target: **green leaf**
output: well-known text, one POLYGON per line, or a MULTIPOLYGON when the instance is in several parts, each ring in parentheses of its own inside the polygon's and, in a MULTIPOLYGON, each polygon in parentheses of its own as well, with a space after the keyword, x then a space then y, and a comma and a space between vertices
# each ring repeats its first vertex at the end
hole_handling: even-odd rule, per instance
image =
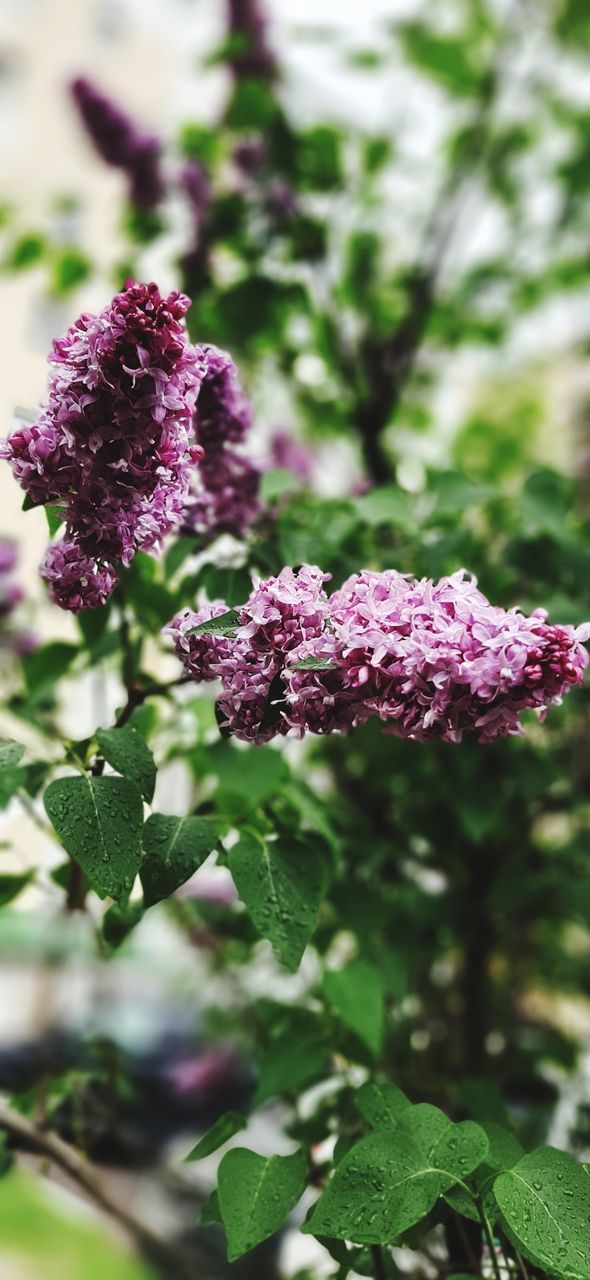
POLYGON ((215 798, 219 796, 223 812, 227 812, 229 796, 237 799, 241 811, 248 812, 282 791, 289 777, 289 768, 282 754, 269 747, 241 748, 231 744, 220 744, 207 751, 203 764, 207 771, 217 776, 219 788, 215 798))
POLYGON ((20 874, 0 874, 0 908, 13 900, 31 881, 33 877, 33 871, 20 874))
POLYGON ((451 92, 468 96, 477 92, 481 82, 481 73, 469 58, 468 46, 463 38, 440 35, 421 24, 416 22, 407 24, 399 30, 406 55, 418 68, 443 85, 451 92))
POLYGON ((366 1082, 358 1091, 356 1095, 356 1103, 361 1115, 373 1129, 383 1129, 390 1128, 396 1124, 403 1110, 412 1105, 404 1093, 395 1085, 388 1083, 379 1084, 372 1082, 366 1082))
POLYGON ((156 777, 156 768, 152 752, 137 731, 130 726, 105 730, 98 729, 96 736, 99 747, 104 758, 116 771, 136 784, 145 800, 150 803, 153 797, 156 777))
POLYGON ((338 669, 337 665, 329 660, 312 657, 308 657, 298 661, 291 666, 291 670, 327 671, 334 671, 338 669))
POLYGON ((54 505, 44 507, 45 514, 50 537, 53 538, 61 526, 64 520, 64 513, 58 506, 54 505))
POLYGON ((205 622, 199 624, 185 633, 187 635, 210 635, 230 637, 235 636, 240 625, 240 611, 236 609, 230 609, 224 613, 205 622))
POLYGON ((270 940, 279 957, 288 969, 295 972, 315 927, 319 906, 328 885, 327 861, 321 845, 289 837, 281 837, 277 840, 267 840, 253 832, 244 832, 239 841, 228 853, 229 868, 240 896, 256 928, 262 936, 270 940))
POLYGON ((23 666, 26 686, 30 694, 36 699, 41 699, 49 694, 53 695, 56 682, 66 674, 79 652, 78 646, 65 642, 55 641, 41 647, 26 657, 23 666))
POLYGON ((494 1194, 500 1212, 502 1224, 509 1238, 523 1254, 537 1266, 565 1280, 590 1280, 590 1185, 587 1173, 569 1154, 547 1146, 523 1157, 514 1167, 499 1174, 494 1183, 494 1194))
POLYGON ((48 786, 44 796, 45 809, 67 852, 79 864, 98 893, 118 899, 128 897, 141 861, 141 831, 143 819, 143 808, 140 794, 134 784, 125 778, 77 776, 57 779, 48 786))
POLYGON ((222 1224, 222 1220, 217 1189, 215 1188, 211 1193, 204 1205, 198 1220, 198 1225, 202 1227, 214 1224, 222 1224))
POLYGON ((232 1138, 236 1134, 245 1128, 247 1123, 246 1119, 237 1112, 229 1111, 219 1117, 213 1125, 184 1159, 188 1162, 198 1161, 210 1155, 232 1138))
POLYGON ((218 842, 217 828, 211 819, 190 815, 183 817, 154 813, 147 820, 143 829, 143 847, 145 855, 140 872, 146 906, 151 906, 169 896, 189 879, 216 847, 218 842))
POLYGON ((24 753, 25 749, 23 745, 16 741, 11 739, 0 739, 0 769, 4 769, 18 764, 24 753))
MULTIPOLYGON (((476 1190, 480 1196, 488 1219, 494 1224, 499 1216, 493 1191, 493 1185, 497 1172, 513 1167, 524 1155, 522 1147, 512 1133, 493 1122, 483 1123, 481 1125, 488 1139, 489 1148, 486 1158, 474 1174, 473 1181, 476 1190)), ((461 1186, 455 1186, 444 1196, 452 1208, 473 1221, 480 1222, 480 1216, 471 1196, 461 1186)))
POLYGON ((455 1125, 438 1109, 427 1104, 405 1108, 394 1128, 374 1131, 358 1142, 339 1164, 331 1183, 321 1197, 303 1231, 367 1244, 386 1243, 393 1241, 429 1214, 440 1195, 475 1169, 486 1156, 488 1145, 486 1135, 478 1125, 470 1121, 455 1125))
POLYGON ((289 1156, 264 1157, 242 1147, 229 1151, 222 1159, 218 1172, 218 1191, 220 1208, 228 1241, 228 1261, 234 1261, 276 1232, 299 1200, 305 1185, 305 1158, 300 1150, 289 1156))
POLYGON ((378 1056, 381 1050, 384 1031, 384 996, 381 976, 375 968, 363 960, 355 960, 341 970, 330 970, 325 973, 322 984, 325 996, 346 1027, 353 1031, 374 1056, 378 1056))
POLYGON ((287 1017, 281 1020, 262 1058, 258 1087, 255 1097, 255 1105, 259 1106, 269 1098, 286 1093, 295 1093, 325 1075, 329 1058, 325 1029, 319 1016, 308 1010, 298 1008, 289 1011, 287 1017))
POLYGON ((102 934, 106 943, 113 948, 119 947, 140 922, 144 913, 143 903, 134 902, 129 904, 120 904, 115 901, 105 913, 102 923, 102 934))

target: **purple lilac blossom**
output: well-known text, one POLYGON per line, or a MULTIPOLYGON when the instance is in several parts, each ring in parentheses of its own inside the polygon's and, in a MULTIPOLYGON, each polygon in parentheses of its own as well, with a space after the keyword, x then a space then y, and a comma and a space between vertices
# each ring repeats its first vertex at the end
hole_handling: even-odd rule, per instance
POLYGON ((34 503, 57 502, 65 517, 65 540, 49 550, 42 572, 59 604, 74 610, 103 603, 116 584, 116 563, 129 563, 137 549, 157 549, 163 537, 179 524, 194 465, 203 452, 192 439, 193 414, 205 362, 200 350, 187 344, 182 321, 190 300, 176 291, 163 299, 155 284, 130 284, 97 316, 85 314, 52 346, 48 401, 34 426, 19 425, 0 447, 0 456, 10 461, 14 475, 34 503), (66 582, 60 587, 60 572, 67 569, 66 582))
MULTIPOLYGON (((532 708, 542 717, 573 685, 581 683, 589 657, 582 643, 590 638, 590 624, 577 628, 549 624, 545 611, 537 610, 529 617, 491 605, 463 569, 441 581, 415 580, 394 570, 356 574, 329 598, 322 587, 327 577, 317 568, 304 566, 297 572, 284 569, 278 577, 258 583, 242 610, 235 636, 225 638, 223 652, 214 651, 219 637, 199 636, 201 647, 208 638, 211 651, 200 649, 199 665, 221 680, 222 690, 218 705, 229 732, 247 741, 264 742, 276 734, 346 732, 373 717, 383 720, 387 731, 408 739, 459 742, 467 732, 483 743, 522 731, 521 712, 532 708), (271 725, 265 723, 272 680, 280 675, 284 691, 271 725), (299 665, 305 661, 317 664, 316 669, 299 665)), ((186 656, 186 632, 207 616, 186 611, 170 624, 176 647, 188 673, 193 674, 186 656)))
POLYGON ((106 163, 125 172, 129 182, 129 197, 132 204, 141 209, 152 209, 160 203, 164 194, 164 185, 161 170, 161 144, 157 137, 142 130, 113 102, 85 77, 78 77, 71 84, 71 94, 87 133, 99 154, 106 163))
POLYGON ((17 568, 18 554, 16 545, 11 541, 0 537, 0 649, 23 656, 32 651, 37 645, 37 640, 32 632, 22 630, 18 625, 14 625, 13 613, 23 599, 24 592, 21 586, 13 580, 12 575, 17 568))
POLYGON ((228 533, 241 538, 260 513, 259 490, 261 470, 245 455, 244 447, 252 422, 251 409, 241 388, 234 363, 227 353, 211 345, 201 348, 205 368, 196 414, 195 436, 204 453, 203 459, 191 493, 185 505, 183 520, 185 531, 211 535, 228 533))
POLYGON ((287 470, 307 484, 312 481, 315 463, 315 457, 313 451, 299 439, 283 429, 278 429, 273 432, 270 441, 270 446, 267 466, 287 470))
POLYGON ((267 23, 265 14, 258 0, 228 0, 228 30, 232 47, 228 60, 236 79, 249 78, 272 80, 276 74, 276 61, 267 39, 267 23))
POLYGON ((188 675, 197 680, 221 679, 222 691, 218 704, 220 715, 228 731, 245 740, 260 743, 290 729, 284 716, 272 727, 262 727, 272 681, 283 670, 286 655, 320 635, 327 615, 327 598, 322 586, 327 577, 316 567, 304 566, 297 572, 285 567, 276 578, 256 582, 248 601, 239 611, 239 622, 235 636, 204 635, 192 636, 188 634, 193 628, 226 610, 223 602, 217 601, 194 612, 187 609, 178 614, 165 630, 173 637, 176 651, 188 675))
POLYGON ((195 160, 189 160, 182 166, 179 176, 178 183, 188 205, 190 224, 190 245, 180 261, 186 277, 192 281, 208 271, 208 249, 204 235, 204 229, 210 205, 210 187, 207 175, 203 167, 195 160))

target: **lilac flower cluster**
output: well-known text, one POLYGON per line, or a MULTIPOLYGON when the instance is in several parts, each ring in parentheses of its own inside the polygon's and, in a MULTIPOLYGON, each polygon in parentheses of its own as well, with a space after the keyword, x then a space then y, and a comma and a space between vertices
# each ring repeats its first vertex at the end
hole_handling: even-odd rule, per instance
POLYGON ((228 354, 212 346, 201 348, 205 366, 198 404, 195 430, 196 438, 204 453, 193 491, 186 504, 183 518, 185 531, 211 535, 229 533, 241 538, 260 512, 259 498, 260 470, 246 455, 243 447, 252 423, 250 406, 241 388, 234 363, 228 354))
POLYGON ((0 649, 17 653, 23 656, 36 647, 36 639, 32 634, 13 625, 13 613, 22 600, 24 593, 22 587, 14 580, 13 575, 16 569, 18 560, 17 548, 13 542, 0 537, 0 649))
POLYGON ((85 314, 52 346, 48 401, 34 426, 19 425, 0 447, 0 456, 10 461, 15 476, 34 504, 58 503, 66 521, 65 538, 49 548, 42 570, 57 603, 74 611, 103 604, 116 585, 116 563, 128 564, 137 549, 156 549, 164 535, 179 523, 192 472, 203 450, 191 440, 194 409, 205 362, 200 350, 187 344, 182 321, 190 300, 176 291, 162 298, 155 284, 129 284, 98 316, 85 314))
POLYGON ((129 182, 129 197, 132 204, 141 209, 154 209, 164 196, 164 185, 161 169, 161 143, 157 137, 142 130, 113 102, 85 77, 77 77, 71 85, 71 94, 87 133, 99 154, 106 163, 125 172, 129 182))
POLYGON ((346 732, 373 717, 383 720, 387 731, 409 739, 459 742, 464 733, 472 733, 480 743, 522 732, 520 716, 528 708, 542 715, 582 678, 589 659, 582 642, 590 638, 590 625, 577 628, 549 624, 544 610, 537 610, 529 617, 491 605, 464 570, 438 581, 414 580, 393 570, 382 572, 362 571, 329 597, 323 587, 328 576, 315 567, 304 566, 297 572, 287 569, 265 582, 257 582, 231 634, 190 634, 193 628, 224 612, 220 600, 196 613, 186 609, 167 627, 187 673, 197 681, 219 679, 222 690, 218 706, 228 731, 247 741, 262 743, 279 734, 346 732))
POLYGON ((178 179, 178 185, 185 198, 188 208, 191 227, 189 247, 180 260, 187 282, 195 281, 208 270, 208 247, 205 240, 204 230, 210 204, 210 184, 203 166, 194 160, 189 160, 182 166, 178 179))

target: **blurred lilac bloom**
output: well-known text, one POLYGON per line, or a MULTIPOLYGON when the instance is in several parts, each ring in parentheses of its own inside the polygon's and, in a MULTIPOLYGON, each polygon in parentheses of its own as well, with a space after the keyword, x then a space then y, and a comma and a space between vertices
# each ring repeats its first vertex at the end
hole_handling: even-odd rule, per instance
POLYGON ((71 94, 87 133, 99 154, 106 163, 125 172, 129 182, 129 197, 132 204, 142 209, 152 209, 160 203, 164 194, 164 184, 161 169, 161 143, 157 137, 142 130, 125 114, 123 110, 87 78, 78 76, 71 84, 71 94))

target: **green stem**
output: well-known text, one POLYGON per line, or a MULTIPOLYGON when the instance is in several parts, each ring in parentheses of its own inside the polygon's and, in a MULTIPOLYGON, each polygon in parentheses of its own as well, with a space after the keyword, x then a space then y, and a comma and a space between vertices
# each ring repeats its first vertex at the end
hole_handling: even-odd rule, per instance
POLYGON ((480 1197, 476 1197, 476 1202, 488 1248, 490 1252, 490 1257, 495 1279, 496 1280, 502 1280, 500 1268, 497 1257, 492 1229, 488 1218, 485 1212, 482 1201, 480 1197))

